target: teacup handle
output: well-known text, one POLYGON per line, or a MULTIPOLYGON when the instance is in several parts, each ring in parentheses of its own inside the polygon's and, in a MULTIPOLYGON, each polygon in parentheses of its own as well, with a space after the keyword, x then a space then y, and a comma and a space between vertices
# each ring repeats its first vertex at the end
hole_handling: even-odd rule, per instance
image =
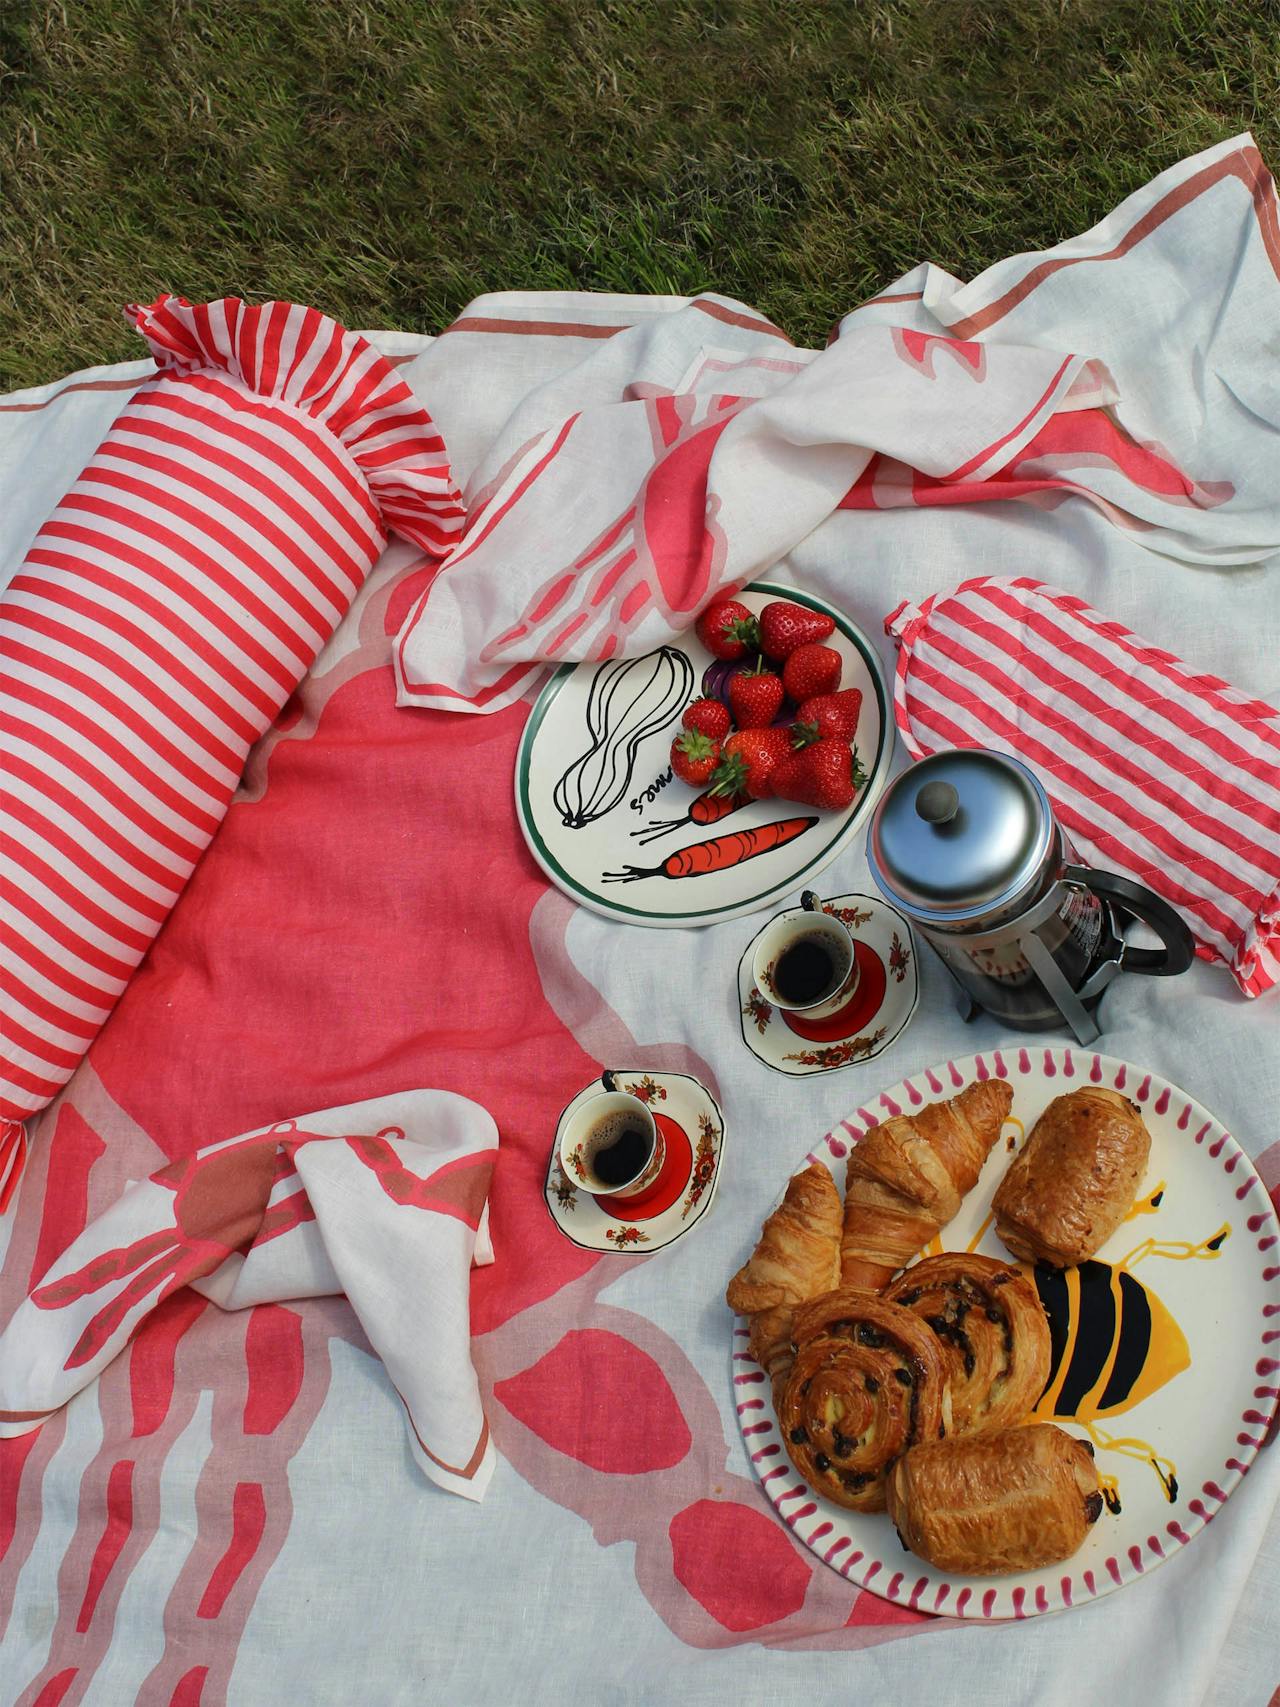
POLYGON ((616 1093, 619 1088, 617 1081, 617 1070, 607 1068, 602 1071, 601 1078, 601 1083, 605 1091, 611 1093, 616 1093))
POLYGON ((802 893, 801 900, 802 908, 809 911, 824 911, 821 897, 814 890, 807 890, 802 893))

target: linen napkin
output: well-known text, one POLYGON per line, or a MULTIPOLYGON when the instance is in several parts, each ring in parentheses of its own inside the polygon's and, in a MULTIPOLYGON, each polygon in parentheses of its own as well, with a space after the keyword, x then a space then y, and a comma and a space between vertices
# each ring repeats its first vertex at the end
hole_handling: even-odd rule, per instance
MULTIPOLYGON (((834 512, 876 455, 896 458, 940 481, 982 482, 1014 460, 1056 413, 1112 401, 1115 392, 1082 355, 1024 345, 979 346, 942 336, 920 337, 893 325, 850 323, 824 352, 797 351, 774 325, 728 299, 707 295, 608 329, 571 373, 550 379, 514 408, 465 486, 466 526, 401 627, 394 652, 399 703, 467 712, 493 712, 513 702, 550 663, 638 655, 681 634, 716 592, 740 586, 774 563, 834 512)), ((433 370, 424 362, 422 384, 433 388, 433 370)))
POLYGON ((480 1501, 493 1472, 494 1455, 469 1352, 469 1264, 493 1260, 487 1227, 487 1195, 498 1144, 492 1117, 474 1103, 447 1091, 409 1091, 304 1116, 205 1147, 133 1185, 64 1252, 17 1310, 0 1338, 0 1438, 29 1432, 72 1398, 121 1351, 149 1313, 179 1286, 190 1285, 225 1309, 344 1292, 405 1407, 413 1454, 428 1477, 446 1490, 480 1501))
POLYGON ((1225 962, 1246 996, 1257 996, 1280 980, 1280 710, 1191 667, 1067 594, 1032 579, 981 576, 914 606, 904 601, 886 620, 886 630, 900 644, 894 694, 896 723, 914 758, 947 747, 989 747, 1025 761, 1039 776, 1085 863, 1131 876, 1168 901, 1189 922, 1202 958, 1225 962))

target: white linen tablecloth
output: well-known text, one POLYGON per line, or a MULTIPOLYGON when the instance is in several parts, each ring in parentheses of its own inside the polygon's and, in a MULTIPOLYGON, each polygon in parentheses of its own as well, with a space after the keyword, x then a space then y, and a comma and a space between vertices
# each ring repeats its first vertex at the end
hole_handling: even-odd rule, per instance
MULTIPOLYGON (((499 1458, 484 1506, 440 1497, 414 1470, 392 1387, 340 1300, 254 1311, 242 1340, 175 1294, 168 1319, 16 1455, 0 1448, 0 1696, 20 1702, 331 1703, 670 1702, 1018 1704, 1069 1707, 1087 1701, 1265 1707, 1280 1681, 1270 1617, 1280 1591, 1280 1452, 1267 1449, 1214 1524, 1155 1573, 1078 1611, 995 1627, 916 1621, 848 1590, 837 1614, 833 1574, 796 1550, 796 1594, 761 1623, 749 1556, 724 1594, 689 1534, 719 1501, 746 1507, 791 1547, 755 1485, 734 1417, 724 1287, 813 1138, 899 1077, 1006 1035, 992 1019, 961 1028, 941 965, 921 954, 921 1005, 907 1030, 872 1064, 797 1082, 778 1077, 742 1048, 736 1005, 736 963, 764 915, 696 931, 635 931, 573 906, 531 870, 488 906, 521 908, 499 974, 507 994, 456 1005, 411 1042, 423 1058, 470 1063, 429 1077, 391 1024, 393 967, 356 967, 345 946, 399 918, 402 894, 376 862, 346 875, 362 906, 322 922, 333 979, 291 984, 290 886, 344 834, 361 776, 334 769, 311 779, 325 797, 291 869, 235 868, 280 897, 280 929, 258 945, 215 932, 223 867, 275 797, 285 804, 326 717, 386 748, 419 742, 422 768, 489 719, 455 719, 394 707, 390 649, 419 590, 408 548, 393 548, 311 676, 298 724, 268 736, 206 861, 94 1052, 34 1131, 33 1160, 0 1239, 0 1318, 85 1220, 173 1151, 169 1130, 231 1079, 253 1103, 261 1005, 234 1014, 211 996, 244 954, 278 970, 270 1074, 302 1071, 280 1051, 290 1023, 303 1030, 316 1107, 413 1081, 462 1090, 495 1114, 501 1139, 493 1202, 494 1282, 514 1296, 480 1312, 472 1351, 499 1458), (549 1237, 538 1192, 555 1110, 602 1059, 699 1072, 717 1088, 729 1135, 717 1202, 692 1234, 651 1258, 610 1256, 574 1267, 549 1237), (640 1469, 609 1469, 612 1424, 649 1452, 640 1469), (292 1398, 254 1370, 294 1367, 292 1398)), ((921 268, 859 312, 919 329, 989 337, 999 303, 1007 336, 1104 361, 1140 428, 1201 481, 1232 481, 1264 541, 1280 483, 1280 302, 1274 196, 1240 141, 1183 164, 1097 230, 1046 257, 1015 257, 966 287, 921 268), (1174 300, 1162 285, 1191 258, 1204 288, 1174 300), (1159 303, 1158 371, 1144 305, 1159 303)), ((1280 701, 1280 559, 1244 550, 1156 551, 1082 496, 1041 501, 837 510, 770 571, 844 608, 893 661, 884 615, 974 574, 1036 574, 1251 694, 1280 701)), ((1228 1124, 1275 1192, 1280 1183, 1280 1010, 1275 993, 1247 1003, 1222 969, 1199 963, 1178 980, 1123 978, 1106 997, 1104 1049, 1177 1082, 1228 1124)), ((510 295, 481 299, 449 336, 375 335, 440 424, 463 487, 534 383, 567 378, 600 344, 591 327, 685 306, 644 299, 510 295)), ((0 585, 148 362, 89 371, 0 401, 0 585)), ((822 875, 824 893, 872 889, 860 840, 822 875)), ((406 791, 404 841, 424 835, 406 791)), ((509 853, 474 871, 481 893, 509 853)), ((451 834, 444 797, 433 831, 451 834)))

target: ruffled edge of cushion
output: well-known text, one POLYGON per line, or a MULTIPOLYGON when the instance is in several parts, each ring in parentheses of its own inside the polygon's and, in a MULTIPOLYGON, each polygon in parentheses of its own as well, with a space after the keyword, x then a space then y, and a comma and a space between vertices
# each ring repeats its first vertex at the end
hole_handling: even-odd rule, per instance
POLYGON ((25 1165, 28 1143, 25 1125, 19 1120, 0 1117, 0 1217, 5 1214, 14 1196, 25 1165))
POLYGON ((1245 996, 1256 997, 1266 993, 1280 983, 1280 883, 1250 922, 1232 958, 1231 969, 1245 996))
POLYGON ((386 359, 364 338, 315 309, 277 300, 253 307, 232 296, 198 305, 165 293, 148 305, 129 304, 124 315, 146 341, 159 369, 179 373, 205 369, 222 370, 262 397, 280 399, 330 430, 360 468, 388 528, 436 555, 447 553, 461 533, 466 516, 461 494, 454 480, 444 440, 427 411, 386 359))

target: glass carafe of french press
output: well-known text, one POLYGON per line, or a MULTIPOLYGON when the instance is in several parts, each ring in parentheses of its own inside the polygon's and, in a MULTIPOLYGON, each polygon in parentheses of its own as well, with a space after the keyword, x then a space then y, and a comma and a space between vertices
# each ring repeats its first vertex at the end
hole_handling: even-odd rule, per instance
POLYGON ((950 969, 960 989, 966 1018, 982 1008, 1018 1030, 1069 1029, 1083 1045, 1100 1035, 1095 1011, 1102 992, 1120 970, 1164 976, 1185 972, 1194 958, 1194 938, 1178 914, 1154 893, 1126 878, 1081 865, 1036 776, 1018 760, 988 749, 941 751, 913 764, 889 786, 874 815, 866 844, 871 873, 886 897, 904 911, 950 969), (1125 943, 1121 927, 1125 914, 1141 920, 1162 940, 1160 949, 1144 949, 1125 943))

